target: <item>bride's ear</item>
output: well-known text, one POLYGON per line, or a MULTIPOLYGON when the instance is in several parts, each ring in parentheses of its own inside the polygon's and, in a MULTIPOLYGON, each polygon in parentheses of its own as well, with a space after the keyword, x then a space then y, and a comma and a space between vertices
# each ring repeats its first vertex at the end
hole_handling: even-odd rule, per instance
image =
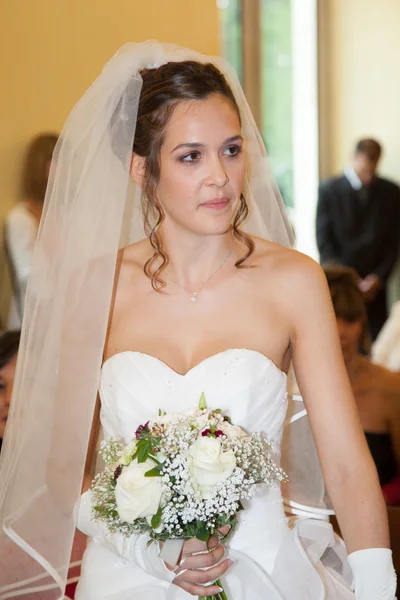
POLYGON ((131 161, 130 172, 132 177, 136 184, 142 187, 144 177, 145 173, 146 161, 145 157, 140 156, 133 152, 131 161))

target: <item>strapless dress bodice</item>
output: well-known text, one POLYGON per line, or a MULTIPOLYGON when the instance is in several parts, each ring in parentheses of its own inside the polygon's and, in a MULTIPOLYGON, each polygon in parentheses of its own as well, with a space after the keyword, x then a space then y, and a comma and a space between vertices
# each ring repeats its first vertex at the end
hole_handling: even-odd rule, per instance
POLYGON ((131 439, 138 425, 145 422, 161 408, 168 412, 177 412, 197 406, 201 393, 205 393, 208 406, 218 408, 231 417, 233 423, 240 425, 249 431, 263 430, 272 441, 279 444, 287 407, 286 394, 286 375, 270 359, 259 352, 245 349, 230 349, 207 358, 183 375, 179 374, 157 358, 143 353, 127 351, 114 355, 105 362, 103 366, 100 386, 101 407, 101 420, 105 437, 115 436, 122 437, 126 442, 131 439))

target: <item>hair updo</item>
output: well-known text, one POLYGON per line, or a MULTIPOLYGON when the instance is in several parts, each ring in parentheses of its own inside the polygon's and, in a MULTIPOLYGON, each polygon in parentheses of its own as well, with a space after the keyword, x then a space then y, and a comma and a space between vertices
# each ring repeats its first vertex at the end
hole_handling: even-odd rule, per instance
MULTIPOLYGON (((146 262, 144 270, 156 291, 161 291, 165 286, 165 282, 159 277, 168 263, 168 257, 163 250, 158 230, 164 219, 164 213, 157 200, 156 190, 160 176, 160 152, 165 136, 165 130, 176 106, 181 102, 207 99, 211 94, 220 94, 229 101, 241 120, 239 108, 232 91, 223 74, 211 63, 201 63, 194 61, 185 61, 181 62, 170 62, 157 68, 141 70, 143 84, 139 102, 133 152, 146 159, 142 196, 142 206, 145 231, 154 250, 152 257, 146 262)), ((240 225, 248 216, 248 206, 242 194, 239 206, 233 222, 233 235, 247 247, 246 254, 235 263, 239 269, 254 250, 254 241, 239 230, 240 225)))
POLYGON ((363 295, 358 286, 358 277, 356 271, 349 267, 331 264, 325 264, 323 268, 327 280, 336 317, 348 322, 353 323, 360 320, 362 327, 362 332, 359 347, 365 354, 369 354, 371 343, 370 335, 368 329, 367 315, 365 303, 363 295))

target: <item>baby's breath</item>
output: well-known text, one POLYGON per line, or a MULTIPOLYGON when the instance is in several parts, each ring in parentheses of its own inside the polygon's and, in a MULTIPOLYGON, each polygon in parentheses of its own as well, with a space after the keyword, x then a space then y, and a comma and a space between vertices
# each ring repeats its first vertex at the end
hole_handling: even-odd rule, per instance
POLYGON ((105 522, 110 532, 118 532, 126 536, 147 531, 152 539, 189 538, 198 536, 204 539, 224 524, 235 525, 237 512, 242 509, 242 501, 250 499, 254 494, 259 483, 271 487, 286 479, 285 473, 272 459, 273 448, 262 433, 230 437, 222 432, 225 420, 220 411, 195 409, 183 414, 168 414, 162 413, 150 423, 147 436, 156 441, 157 456, 163 458, 160 473, 163 488, 161 519, 161 525, 154 530, 145 518, 138 519, 132 524, 125 523, 119 517, 115 495, 116 481, 123 468, 119 462, 125 446, 115 437, 102 444, 100 451, 106 465, 105 470, 95 477, 92 488, 93 518, 105 522), (233 451, 236 459, 236 467, 227 479, 213 486, 207 497, 203 497, 201 489, 189 469, 189 449, 202 434, 219 438, 223 451, 233 451))

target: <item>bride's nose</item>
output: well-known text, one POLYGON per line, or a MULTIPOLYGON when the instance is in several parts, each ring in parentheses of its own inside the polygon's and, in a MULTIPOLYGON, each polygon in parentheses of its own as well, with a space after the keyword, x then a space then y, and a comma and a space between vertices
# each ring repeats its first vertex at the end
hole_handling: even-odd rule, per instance
POLYGON ((207 176, 205 182, 208 185, 214 185, 218 187, 222 188, 229 182, 229 178, 227 174, 223 163, 219 157, 217 157, 209 161, 207 176))

